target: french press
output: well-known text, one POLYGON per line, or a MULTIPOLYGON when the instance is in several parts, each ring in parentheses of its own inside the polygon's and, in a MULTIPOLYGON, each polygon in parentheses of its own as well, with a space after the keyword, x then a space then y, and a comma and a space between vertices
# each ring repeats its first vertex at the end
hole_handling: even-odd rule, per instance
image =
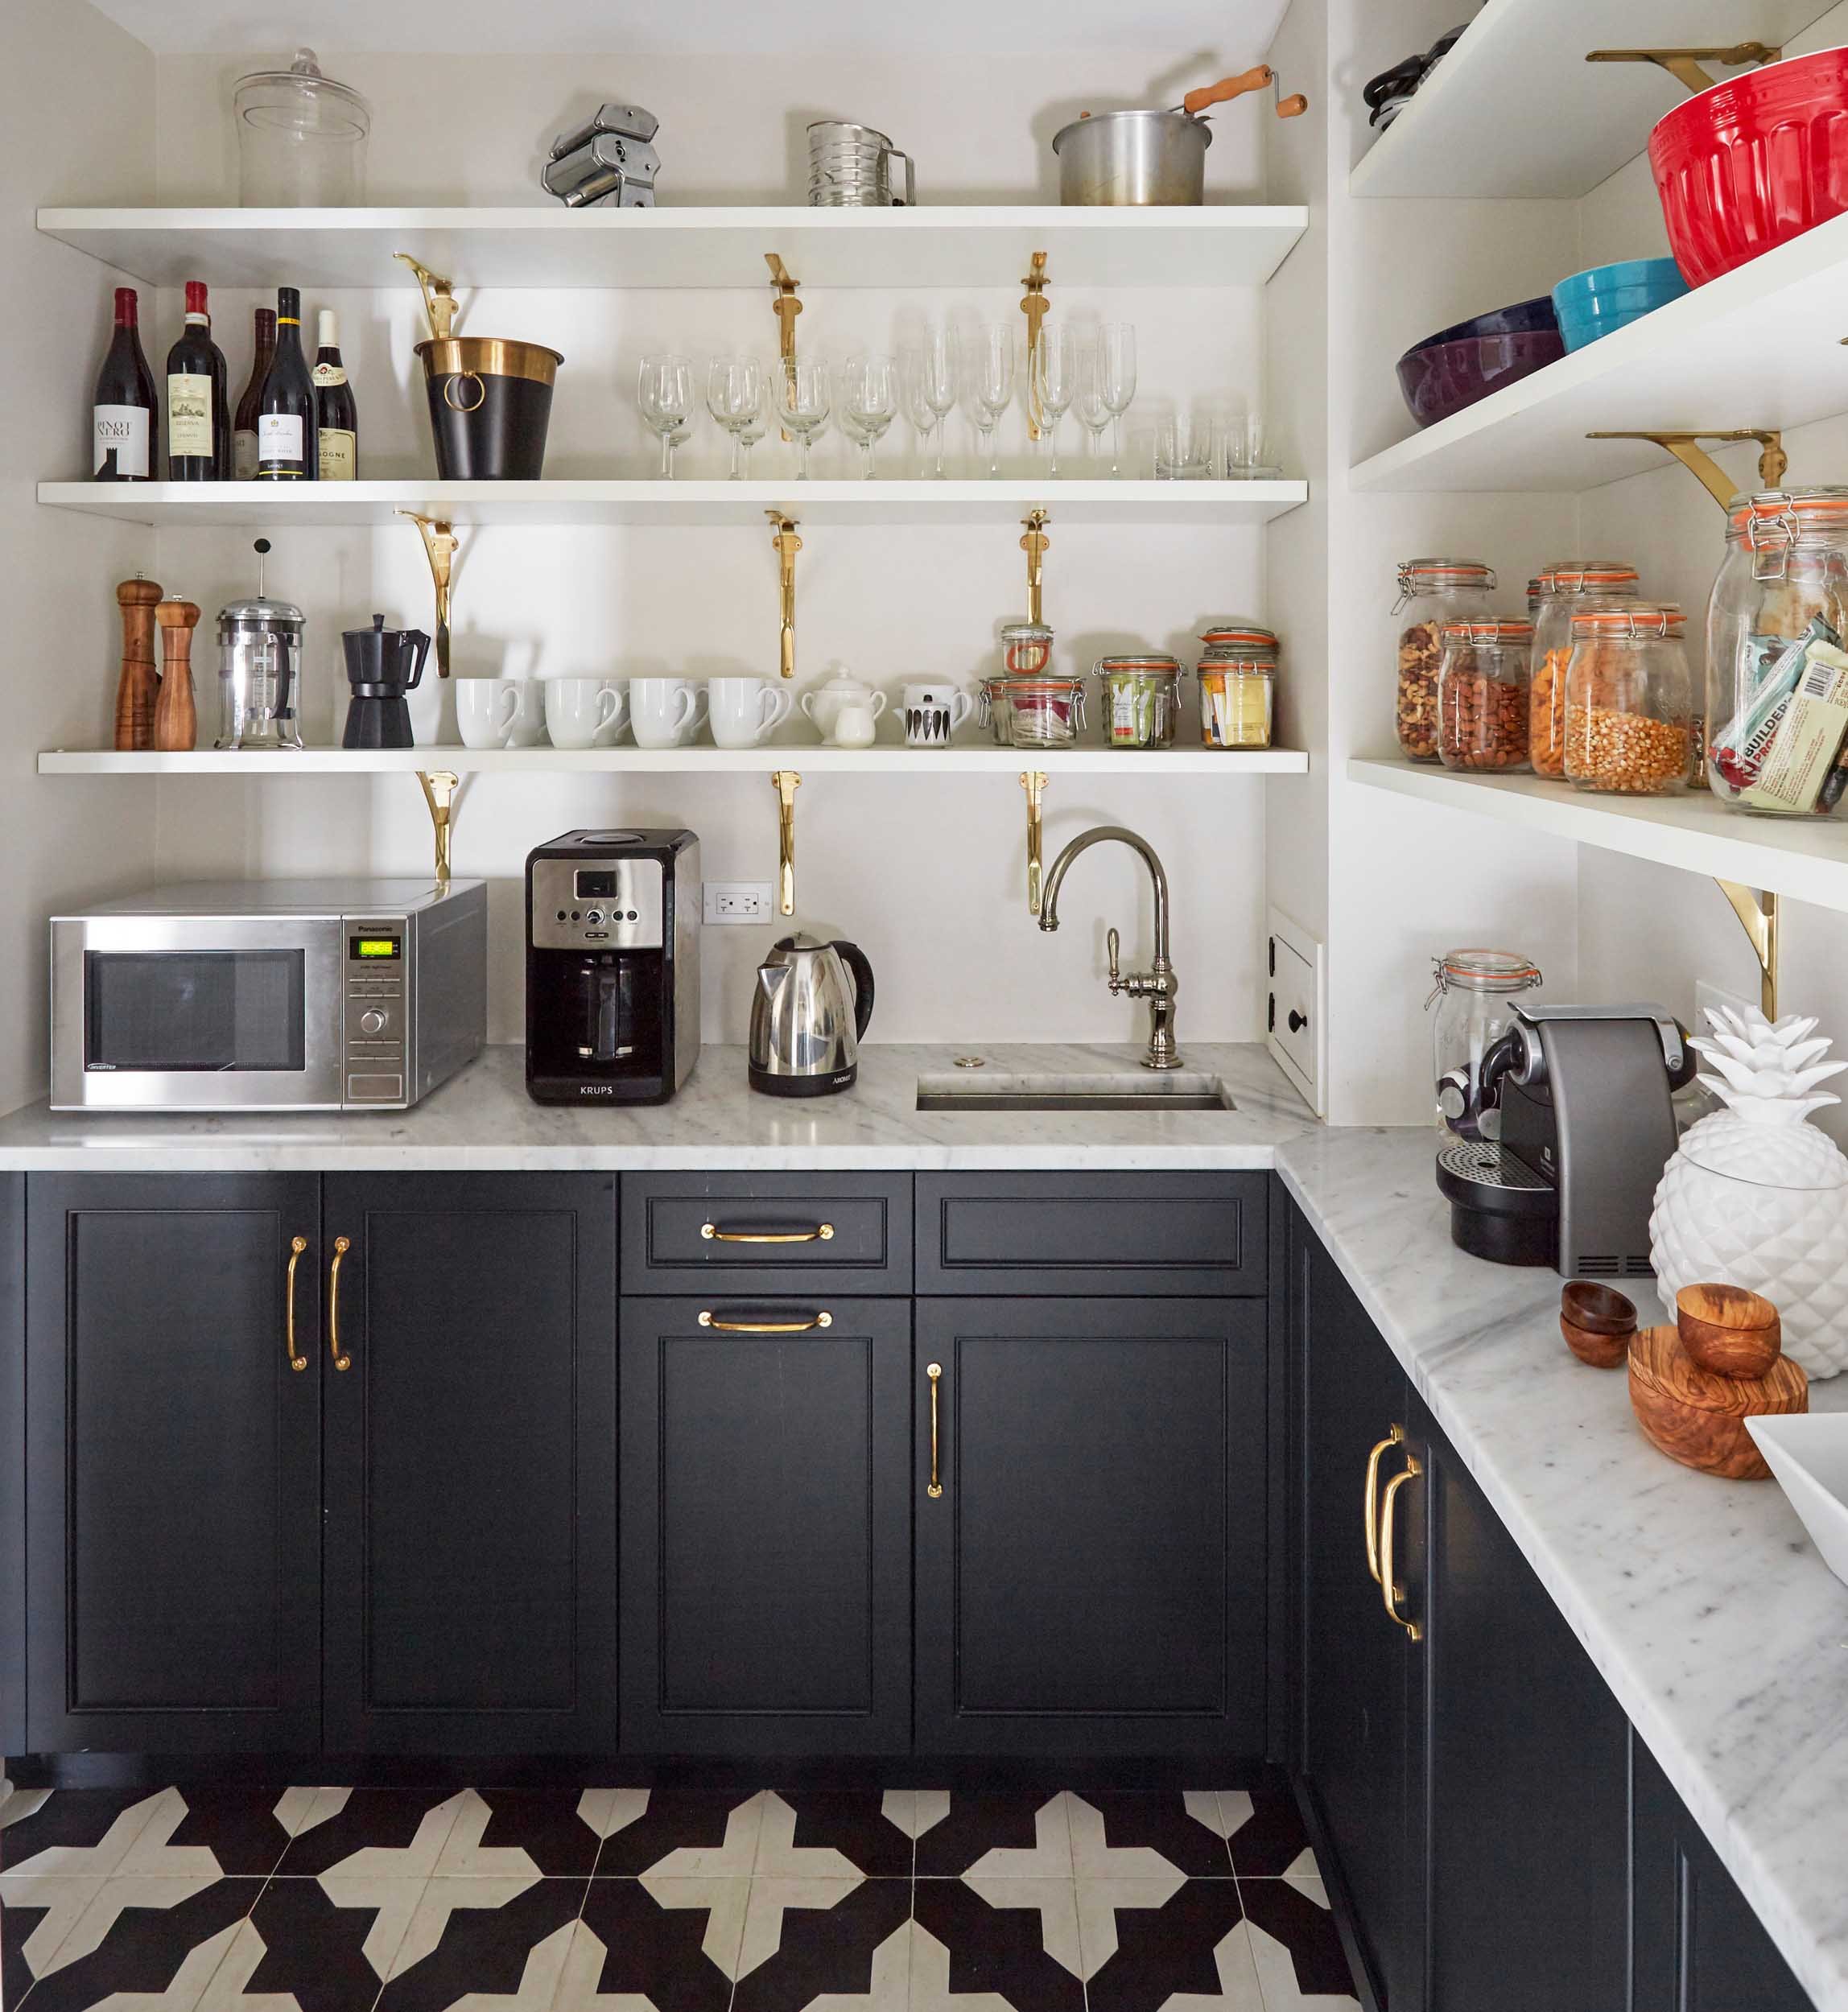
POLYGON ((296 604, 264 594, 263 558, 271 549, 269 540, 259 538, 253 546, 258 556, 257 595, 229 604, 219 612, 217 621, 222 709, 221 732, 216 744, 220 748, 300 749, 303 745, 297 712, 305 616, 296 604))

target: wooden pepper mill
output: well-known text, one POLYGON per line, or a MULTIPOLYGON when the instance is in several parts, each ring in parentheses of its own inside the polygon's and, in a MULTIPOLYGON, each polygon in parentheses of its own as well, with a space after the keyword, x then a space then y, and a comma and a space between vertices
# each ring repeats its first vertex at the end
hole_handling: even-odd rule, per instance
POLYGON ((155 747, 154 722, 159 684, 154 648, 155 610, 163 597, 159 584, 138 577, 118 583, 116 592, 123 629, 122 649, 116 703, 113 745, 118 751, 146 751, 155 747))
POLYGON ((162 635, 163 666, 155 714, 153 747, 160 751, 189 751, 196 744, 196 714, 189 658, 192 633, 200 617, 200 608, 189 601, 163 600, 155 611, 162 635))

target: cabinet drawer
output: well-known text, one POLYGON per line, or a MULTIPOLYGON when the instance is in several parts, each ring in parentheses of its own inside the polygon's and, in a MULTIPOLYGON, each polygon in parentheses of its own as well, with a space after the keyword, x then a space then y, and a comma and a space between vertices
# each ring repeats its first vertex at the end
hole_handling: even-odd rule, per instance
POLYGON ((1256 1296, 1265 1291, 1266 1176, 1258 1173, 919 1175, 916 1180, 917 1289, 920 1294, 1083 1293, 1123 1295, 1256 1296))
POLYGON ((623 1293, 720 1291, 736 1294, 824 1287, 835 1293, 908 1294, 912 1284, 911 1181, 908 1175, 853 1173, 844 1174, 692 1174, 626 1177, 621 1185, 623 1293))

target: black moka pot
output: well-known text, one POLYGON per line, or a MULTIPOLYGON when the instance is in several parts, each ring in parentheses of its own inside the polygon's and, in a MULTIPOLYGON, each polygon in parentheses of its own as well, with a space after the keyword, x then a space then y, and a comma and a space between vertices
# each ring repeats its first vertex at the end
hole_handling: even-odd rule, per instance
POLYGON ((343 632, 342 641, 352 693, 341 744, 346 748, 410 748, 415 743, 406 695, 418 686, 431 641, 428 635, 419 630, 386 630, 383 615, 375 614, 371 629, 343 632))

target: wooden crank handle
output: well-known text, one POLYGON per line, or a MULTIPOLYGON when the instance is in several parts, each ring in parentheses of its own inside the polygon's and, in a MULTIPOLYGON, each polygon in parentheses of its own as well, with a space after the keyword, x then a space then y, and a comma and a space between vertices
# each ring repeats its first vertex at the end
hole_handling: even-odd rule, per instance
POLYGON ((1306 94, 1297 93, 1279 101, 1277 108, 1277 116, 1281 118, 1289 118, 1299 116, 1307 111, 1308 101, 1306 94))
POLYGON ((1182 109, 1190 115, 1196 115, 1213 105, 1228 101, 1246 93, 1269 86, 1274 76, 1269 65, 1260 64, 1243 73, 1227 77, 1211 85, 1198 88, 1187 93, 1182 101, 1182 109))

